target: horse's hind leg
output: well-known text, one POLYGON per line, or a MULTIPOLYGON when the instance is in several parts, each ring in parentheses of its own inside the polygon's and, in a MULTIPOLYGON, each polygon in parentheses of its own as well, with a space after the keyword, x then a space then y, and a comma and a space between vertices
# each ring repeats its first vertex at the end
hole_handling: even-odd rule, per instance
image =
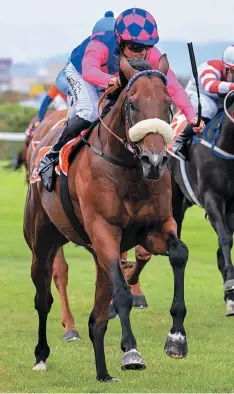
POLYGON ((89 336, 93 344, 95 355, 97 375, 96 378, 100 381, 106 382, 107 381, 112 381, 113 379, 109 374, 107 370, 105 358, 104 345, 104 336, 107 329, 108 320, 107 317, 108 312, 108 308, 111 298, 111 288, 108 282, 108 278, 100 270, 96 259, 96 286, 94 307, 90 315, 89 320, 89 336))
MULTIPOLYGON (((44 256, 40 256, 40 252, 37 256, 33 251, 33 256, 31 270, 31 274, 32 280, 36 288, 35 303, 35 308, 38 313, 39 322, 38 339, 38 343, 36 347, 34 352, 36 359, 36 363, 32 370, 39 371, 46 371, 46 365, 45 363, 50 353, 50 349, 47 342, 47 337, 46 333, 47 329, 47 316, 50 311, 53 300, 50 287, 51 282, 52 272, 53 257, 49 259, 44 256)), ((57 253, 55 250, 53 254, 57 253)))
POLYGON ((64 340, 69 341, 80 339, 80 337, 75 327, 75 323, 74 318, 71 312, 68 299, 66 288, 68 283, 68 265, 65 259, 64 255, 63 248, 60 248, 54 260, 53 269, 53 277, 54 281, 59 293, 61 301, 62 311, 62 324, 65 330, 64 340))
POLYGON ((50 351, 47 341, 47 337, 46 333, 47 327, 47 317, 52 305, 53 301, 51 290, 52 268, 54 259, 59 247, 68 242, 65 238, 50 221, 43 208, 35 185, 29 187, 25 209, 24 222, 24 236, 33 254, 32 258, 31 275, 34 284, 36 288, 35 303, 35 308, 38 313, 39 322, 38 339, 38 343, 35 349, 36 364, 33 369, 37 371, 45 371, 46 367, 45 362, 49 355, 50 351))
MULTIPOLYGON (((225 264, 225 261, 221 246, 219 247, 217 251, 217 257, 218 267, 222 276, 223 280, 224 284, 226 280, 225 264)), ((229 295, 225 294, 224 293, 224 298, 226 302, 227 305, 226 310, 226 315, 227 317, 232 316, 234 316, 234 294, 232 291, 229 295)), ((227 212, 227 225, 231 235, 233 235, 234 227, 234 213, 227 212)))
POLYGON ((212 193, 208 191, 205 195, 204 203, 206 211, 209 217, 210 221, 218 236, 218 240, 219 248, 217 254, 218 262, 218 266, 222 274, 224 281, 224 297, 227 304, 227 310, 226 312, 227 316, 233 315, 234 309, 234 268, 232 262, 231 255, 231 251, 233 243, 232 236, 232 232, 229 225, 228 220, 226 213, 226 203, 224 199, 220 196, 216 194, 212 193))

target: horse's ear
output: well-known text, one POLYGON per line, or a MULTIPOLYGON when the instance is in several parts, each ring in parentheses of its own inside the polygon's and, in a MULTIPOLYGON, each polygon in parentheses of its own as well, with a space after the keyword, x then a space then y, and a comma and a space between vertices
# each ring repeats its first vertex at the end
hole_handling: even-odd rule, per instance
POLYGON ((166 53, 165 55, 164 53, 160 58, 158 64, 158 70, 164 74, 167 75, 169 68, 169 63, 167 57, 166 53))
POLYGON ((123 72, 128 81, 139 71, 136 70, 132 67, 124 56, 122 56, 120 60, 120 68, 122 72, 123 72))

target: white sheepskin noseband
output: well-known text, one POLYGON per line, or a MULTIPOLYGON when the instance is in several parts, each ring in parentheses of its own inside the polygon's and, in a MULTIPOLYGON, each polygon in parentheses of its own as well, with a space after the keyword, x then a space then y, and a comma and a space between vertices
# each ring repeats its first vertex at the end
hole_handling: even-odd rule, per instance
POLYGON ((165 143, 165 145, 167 145, 173 140, 174 134, 172 127, 169 124, 162 120, 157 118, 152 118, 154 119, 149 119, 143 120, 139 122, 129 129, 129 137, 132 142, 136 142, 139 141, 144 138, 147 134, 152 133, 156 133, 160 134, 163 138, 165 143))

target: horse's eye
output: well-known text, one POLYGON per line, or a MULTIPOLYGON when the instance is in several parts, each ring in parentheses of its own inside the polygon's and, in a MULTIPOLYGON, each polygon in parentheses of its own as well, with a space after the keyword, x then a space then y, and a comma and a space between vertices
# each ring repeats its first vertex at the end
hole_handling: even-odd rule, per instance
POLYGON ((135 106, 134 102, 129 100, 129 108, 132 110, 136 110, 136 106, 135 106))

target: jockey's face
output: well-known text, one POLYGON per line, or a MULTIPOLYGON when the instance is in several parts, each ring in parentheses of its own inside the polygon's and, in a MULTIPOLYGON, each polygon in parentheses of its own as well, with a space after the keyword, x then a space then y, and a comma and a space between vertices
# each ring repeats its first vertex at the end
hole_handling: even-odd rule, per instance
POLYGON ((234 82, 234 70, 230 68, 225 68, 226 74, 226 80, 229 82, 234 82))

